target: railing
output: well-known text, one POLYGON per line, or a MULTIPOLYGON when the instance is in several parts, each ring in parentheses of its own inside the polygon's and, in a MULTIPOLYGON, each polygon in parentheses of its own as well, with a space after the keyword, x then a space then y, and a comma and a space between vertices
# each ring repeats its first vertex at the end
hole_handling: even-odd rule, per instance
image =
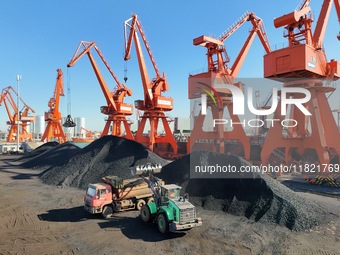
POLYGON ((223 38, 232 31, 237 29, 237 28, 243 24, 242 20, 244 20, 246 16, 247 16, 252 12, 246 11, 242 16, 226 29, 218 38, 221 40, 223 38))

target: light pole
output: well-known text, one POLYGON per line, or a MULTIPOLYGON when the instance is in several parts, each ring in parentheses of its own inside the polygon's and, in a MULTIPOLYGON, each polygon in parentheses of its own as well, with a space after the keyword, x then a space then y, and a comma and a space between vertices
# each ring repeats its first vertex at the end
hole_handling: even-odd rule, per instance
POLYGON ((20 82, 22 78, 22 76, 21 75, 17 75, 16 80, 17 78, 17 150, 19 153, 19 139, 20 129, 19 120, 20 122, 19 113, 19 105, 20 99, 19 101, 20 95, 19 97, 20 82))

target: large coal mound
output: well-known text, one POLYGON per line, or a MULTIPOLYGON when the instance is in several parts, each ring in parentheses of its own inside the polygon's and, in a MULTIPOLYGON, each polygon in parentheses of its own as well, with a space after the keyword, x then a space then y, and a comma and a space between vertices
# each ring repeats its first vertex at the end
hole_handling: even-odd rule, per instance
POLYGON ((324 212, 320 207, 315 204, 304 199, 286 187, 267 175, 263 174, 252 174, 245 177, 247 178, 190 179, 190 163, 195 164, 200 164, 203 160, 212 165, 217 163, 221 165, 233 165, 238 168, 249 163, 238 157, 233 155, 224 155, 205 152, 195 152, 190 155, 187 155, 163 167, 162 172, 157 176, 163 179, 167 183, 175 183, 182 186, 184 192, 189 194, 190 200, 195 206, 199 206, 209 210, 221 211, 235 215, 244 216, 255 221, 278 224, 297 231, 308 229, 319 224, 319 220, 324 212), (193 161, 190 162, 190 156, 193 161))
POLYGON ((112 136, 106 136, 96 140, 81 150, 68 161, 65 165, 53 167, 47 171, 43 173, 40 177, 44 183, 54 185, 60 185, 81 188, 86 188, 89 183, 100 182, 102 177, 109 175, 116 175, 126 179, 132 176, 129 167, 148 163, 166 165, 168 162, 150 151, 143 145, 134 141, 120 137, 112 136))
POLYGON ((47 166, 60 166, 65 164, 76 154, 82 149, 70 142, 68 142, 61 144, 57 142, 49 142, 40 146, 28 154, 23 156, 18 159, 23 162, 20 166, 31 168, 39 168, 47 166))
POLYGON ((57 142, 47 142, 36 148, 32 151, 26 154, 25 154, 17 159, 19 161, 25 162, 31 160, 33 160, 35 157, 40 156, 40 155, 54 147, 59 145, 59 143, 57 142))

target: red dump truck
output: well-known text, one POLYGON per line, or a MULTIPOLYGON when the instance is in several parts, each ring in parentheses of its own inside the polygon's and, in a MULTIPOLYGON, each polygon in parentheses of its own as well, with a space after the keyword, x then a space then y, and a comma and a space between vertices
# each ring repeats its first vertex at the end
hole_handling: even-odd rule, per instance
MULTIPOLYGON (((115 212, 116 212, 134 209, 140 210, 143 205, 153 201, 153 195, 147 183, 140 177, 127 179, 123 179, 117 176, 107 176, 102 178, 102 182, 88 185, 84 199, 84 209, 91 214, 100 214, 100 212, 105 219, 109 217, 115 212)), ((137 168, 139 172, 146 172, 151 171, 154 173, 160 172, 161 166, 157 165, 149 166, 138 166, 137 168)))

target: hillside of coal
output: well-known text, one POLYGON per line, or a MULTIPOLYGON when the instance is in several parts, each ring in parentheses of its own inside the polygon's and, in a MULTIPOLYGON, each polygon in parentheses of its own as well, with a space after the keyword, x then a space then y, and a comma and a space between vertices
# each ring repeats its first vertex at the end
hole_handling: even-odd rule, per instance
POLYGON ((68 186, 80 188, 86 188, 89 183, 100 182, 102 177, 109 175, 116 175, 125 178, 131 177, 131 172, 129 168, 134 166, 148 163, 166 165, 168 162, 149 150, 143 145, 134 141, 120 137, 112 136, 105 136, 96 140, 81 150, 69 160, 66 165, 53 167, 47 171, 43 173, 40 177, 43 182, 47 184, 68 186))
POLYGON ((28 153, 26 154, 25 154, 17 159, 18 161, 25 162, 31 160, 32 160, 36 157, 40 156, 40 155, 54 147, 58 146, 60 144, 57 142, 48 142, 46 143, 45 143, 28 153))
POLYGON ((190 155, 187 155, 163 167, 162 172, 157 176, 163 179, 167 183, 175 183, 183 187, 183 192, 188 194, 191 202, 196 206, 209 210, 221 211, 239 216, 244 216, 255 221, 280 225, 296 231, 305 230, 320 224, 325 213, 320 207, 313 203, 304 199, 291 190, 265 174, 249 174, 243 178, 217 178, 213 179, 205 178, 198 178, 194 179, 190 178, 190 165, 200 165, 203 163, 213 165, 219 164, 220 166, 227 165, 235 166, 239 169, 243 165, 249 165, 251 164, 234 155, 224 155, 207 152, 195 152, 190 155))
POLYGON ((19 158, 19 160, 23 162, 21 166, 29 168, 40 168, 48 166, 60 166, 65 164, 76 154, 81 150, 78 146, 74 145, 72 142, 68 142, 60 144, 57 142, 49 142, 40 146, 31 152, 19 158))

